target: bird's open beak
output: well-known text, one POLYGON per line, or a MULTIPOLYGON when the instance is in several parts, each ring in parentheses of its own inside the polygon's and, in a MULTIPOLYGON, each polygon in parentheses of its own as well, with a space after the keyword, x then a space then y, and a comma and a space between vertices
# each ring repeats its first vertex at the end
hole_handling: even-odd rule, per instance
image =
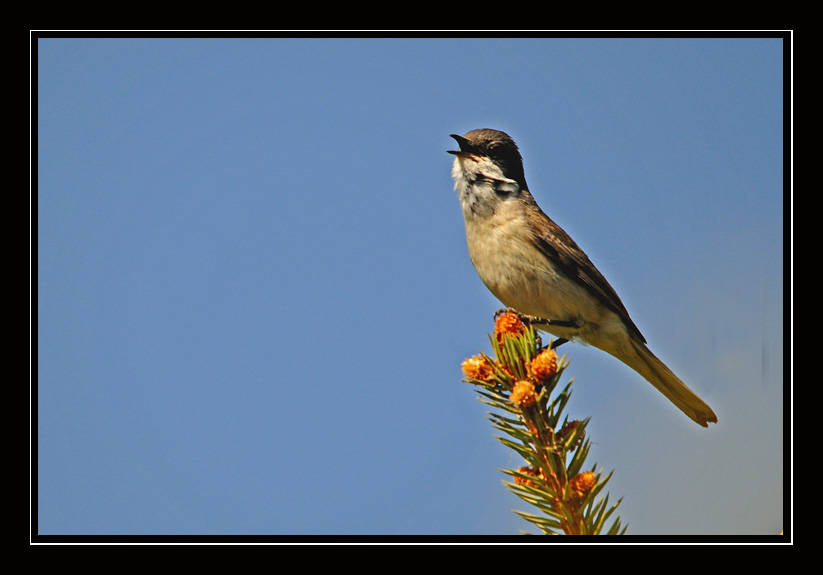
POLYGON ((465 138, 455 134, 449 135, 456 140, 461 150, 449 150, 446 152, 459 156, 482 155, 479 149, 473 145, 465 138))

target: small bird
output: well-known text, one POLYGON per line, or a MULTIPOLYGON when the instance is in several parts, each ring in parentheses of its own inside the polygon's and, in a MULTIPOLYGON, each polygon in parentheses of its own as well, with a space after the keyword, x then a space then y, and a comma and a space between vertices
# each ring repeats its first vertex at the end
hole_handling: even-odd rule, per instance
POLYGON ((530 317, 535 328, 555 335, 554 347, 571 339, 594 346, 616 357, 646 379, 692 420, 704 427, 718 419, 711 408, 679 379, 646 345, 646 341, 613 288, 571 237, 543 212, 529 191, 525 178, 522 157, 514 140, 506 132, 490 129, 475 129, 461 136, 452 134, 460 150, 449 150, 455 157, 452 172, 464 216, 468 248, 471 261, 485 285, 505 306, 530 317))

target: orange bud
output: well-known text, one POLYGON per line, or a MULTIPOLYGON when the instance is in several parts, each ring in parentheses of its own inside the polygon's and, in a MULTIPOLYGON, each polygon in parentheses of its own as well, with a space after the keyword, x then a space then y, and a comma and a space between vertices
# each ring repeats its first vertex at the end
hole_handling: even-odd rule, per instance
POLYGON ((468 378, 483 381, 490 381, 493 377, 493 370, 487 359, 481 356, 473 356, 473 357, 466 359, 461 365, 463 372, 468 378))
POLYGON ((544 382, 554 376, 557 371, 557 353, 552 349, 546 348, 539 353, 531 362, 530 366, 532 375, 537 382, 544 382))
POLYGON ((591 471, 587 471, 574 476, 569 482, 570 493, 577 498, 583 498, 595 487, 597 480, 595 473, 591 471))
POLYGON ((537 399, 534 384, 529 381, 523 380, 516 382, 510 395, 510 399, 511 403, 523 409, 534 405, 537 399))
POLYGON ((502 342, 503 335, 518 336, 525 332, 526 327, 518 314, 511 312, 504 312, 497 316, 495 323, 495 334, 498 342, 502 342))

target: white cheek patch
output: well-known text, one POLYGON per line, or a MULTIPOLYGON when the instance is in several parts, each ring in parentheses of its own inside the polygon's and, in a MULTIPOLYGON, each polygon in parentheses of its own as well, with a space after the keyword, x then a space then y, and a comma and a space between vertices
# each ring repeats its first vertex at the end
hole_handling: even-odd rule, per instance
POLYGON ((487 178, 492 179, 507 179, 500 168, 492 160, 487 157, 474 157, 477 168, 477 171, 487 178))
POLYGON ((501 169, 486 156, 459 156, 455 158, 452 169, 452 176, 455 181, 455 189, 459 189, 461 185, 476 185, 482 182, 491 183, 493 188, 496 192, 508 195, 517 193, 521 190, 515 181, 505 177, 501 169))

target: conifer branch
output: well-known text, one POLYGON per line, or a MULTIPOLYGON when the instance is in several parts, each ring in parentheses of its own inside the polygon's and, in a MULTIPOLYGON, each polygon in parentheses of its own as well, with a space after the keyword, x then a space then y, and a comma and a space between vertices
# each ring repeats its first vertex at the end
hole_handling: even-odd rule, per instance
POLYGON ((494 358, 482 353, 464 361, 462 366, 466 381, 474 385, 482 401, 494 409, 488 415, 493 427, 506 435, 497 438, 519 454, 527 464, 516 469, 501 470, 513 479, 503 483, 514 493, 537 509, 541 514, 513 511, 536 526, 545 534, 624 534, 626 529, 617 516, 606 526, 621 501, 610 506, 608 494, 598 497, 613 473, 603 477, 595 466, 583 472, 591 444, 585 432, 589 420, 569 420, 564 411, 571 395, 571 381, 557 391, 561 375, 569 363, 564 356, 558 359, 555 349, 543 348, 540 338, 524 317, 511 311, 496 316, 494 335, 490 337, 494 358))

